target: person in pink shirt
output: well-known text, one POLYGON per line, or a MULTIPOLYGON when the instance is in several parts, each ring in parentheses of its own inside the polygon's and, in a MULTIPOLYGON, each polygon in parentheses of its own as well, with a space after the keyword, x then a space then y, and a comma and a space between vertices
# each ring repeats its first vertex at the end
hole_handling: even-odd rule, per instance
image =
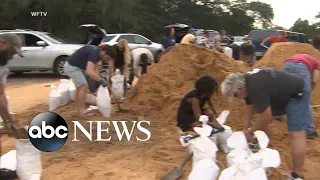
MULTIPOLYGON (((296 55, 291 57, 286 60, 285 61, 282 69, 287 72, 296 74, 301 77, 305 80, 305 85, 310 91, 310 95, 308 92, 307 96, 310 96, 312 91, 315 87, 319 78, 320 63, 319 62, 316 58, 307 54, 298 54, 296 55)), ((312 109, 311 104, 311 100, 310 100, 308 124, 308 126, 305 131, 308 139, 312 139, 318 136, 318 134, 315 130, 315 126, 313 120, 312 109)))

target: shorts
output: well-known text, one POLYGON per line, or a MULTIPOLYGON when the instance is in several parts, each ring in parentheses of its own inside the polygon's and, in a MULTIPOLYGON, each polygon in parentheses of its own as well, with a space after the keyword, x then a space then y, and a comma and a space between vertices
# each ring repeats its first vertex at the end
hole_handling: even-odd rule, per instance
POLYGON ((67 61, 64 66, 64 70, 67 75, 68 75, 70 79, 72 79, 76 87, 77 88, 82 86, 88 83, 87 82, 87 81, 84 75, 83 70, 75 66, 70 65, 67 61))
POLYGON ((286 106, 286 113, 287 117, 288 129, 290 131, 305 131, 307 128, 310 121, 312 122, 312 115, 310 109, 310 99, 311 95, 310 82, 310 74, 308 69, 304 64, 300 63, 293 63, 289 62, 291 63, 285 63, 282 69, 286 72, 297 74, 305 78, 305 83, 304 87, 302 91, 303 95, 300 99, 296 99, 292 98, 289 101, 286 106))

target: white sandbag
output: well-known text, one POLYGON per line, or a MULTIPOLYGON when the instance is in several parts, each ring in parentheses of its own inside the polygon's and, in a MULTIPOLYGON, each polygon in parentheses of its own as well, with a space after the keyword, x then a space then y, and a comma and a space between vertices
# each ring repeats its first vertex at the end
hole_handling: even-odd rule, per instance
POLYGON ((68 83, 68 92, 69 100, 71 101, 75 101, 76 89, 75 85, 71 79, 68 83))
POLYGON ((60 83, 57 89, 60 93, 61 94, 60 105, 61 106, 65 105, 69 103, 69 88, 68 84, 69 80, 65 79, 60 79, 60 83))
POLYGON ((60 108, 61 102, 61 95, 59 91, 58 91, 56 86, 52 85, 51 85, 50 89, 49 100, 49 111, 52 111, 58 108, 59 106, 60 108))
POLYGON ((0 161, 0 168, 3 169, 7 169, 13 171, 15 171, 17 167, 17 161, 16 154, 16 150, 12 150, 7 153, 1 156, 0 161))
POLYGON ((243 132, 236 132, 232 134, 228 141, 228 146, 235 148, 230 152, 229 152, 227 156, 228 168, 222 171, 219 180, 239 180, 246 179, 250 180, 259 179, 266 180, 267 178, 266 169, 271 167, 276 168, 280 166, 281 161, 279 152, 275 150, 267 148, 269 140, 266 134, 262 131, 253 132, 258 140, 258 142, 260 149, 257 153, 253 153, 249 148, 245 137, 243 132))
POLYGON ((110 117, 112 108, 111 104, 111 100, 109 92, 107 87, 100 86, 97 92, 97 105, 102 116, 106 117, 110 117))
POLYGON ((208 138, 216 145, 218 145, 218 134, 215 134, 211 136, 208 138))
POLYGON ((40 151, 33 146, 29 139, 19 139, 17 140, 16 141, 16 153, 17 167, 16 172, 20 180, 41 180, 42 167, 40 151))
POLYGON ((97 104, 97 97, 95 95, 91 94, 86 94, 86 96, 85 103, 91 105, 96 106, 97 104))
POLYGON ((121 76, 120 71, 121 70, 117 69, 115 75, 111 78, 112 84, 112 90, 115 96, 115 99, 119 101, 123 98, 124 94, 124 79, 125 79, 124 75, 122 75, 121 76))
POLYGON ((188 180, 213 180, 217 179, 220 170, 215 161, 210 158, 205 158, 198 162, 192 170, 188 177, 188 180))
POLYGON ((231 138, 232 132, 232 131, 231 127, 224 125, 221 126, 226 130, 223 132, 221 132, 217 134, 217 142, 219 149, 223 151, 225 153, 229 153, 230 151, 229 146, 228 148, 227 141, 230 136, 231 138))
POLYGON ((224 47, 224 54, 230 57, 234 56, 233 55, 233 50, 229 47, 224 47))

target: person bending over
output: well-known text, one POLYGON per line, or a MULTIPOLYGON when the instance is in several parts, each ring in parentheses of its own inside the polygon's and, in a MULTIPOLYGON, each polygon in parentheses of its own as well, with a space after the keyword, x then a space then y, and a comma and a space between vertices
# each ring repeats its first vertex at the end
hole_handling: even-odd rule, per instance
POLYGON ((151 65, 154 60, 154 57, 151 51, 145 48, 139 48, 132 50, 131 55, 132 53, 132 61, 134 76, 138 77, 138 78, 142 75, 147 73, 147 66, 151 65))
POLYGON ((208 124, 213 126, 213 122, 214 115, 218 116, 216 111, 211 100, 212 94, 217 91, 218 87, 216 80, 210 76, 203 76, 195 82, 195 89, 186 94, 180 103, 178 110, 177 119, 178 123, 177 126, 184 132, 189 131, 193 131, 193 127, 201 125, 199 118, 201 115, 205 115, 209 116, 209 120, 208 124), (206 101, 211 109, 211 111, 204 108, 206 101))
POLYGON ((100 83, 103 87, 107 87, 107 82, 102 78, 98 74, 96 70, 97 69, 97 65, 100 60, 107 61, 111 50, 108 45, 102 48, 92 45, 85 45, 72 54, 67 60, 64 66, 64 70, 67 75, 72 79, 76 87, 76 95, 75 97, 76 109, 79 115, 82 116, 88 112, 85 103, 85 99, 88 89, 88 83, 84 74, 85 72, 91 79, 100 83))

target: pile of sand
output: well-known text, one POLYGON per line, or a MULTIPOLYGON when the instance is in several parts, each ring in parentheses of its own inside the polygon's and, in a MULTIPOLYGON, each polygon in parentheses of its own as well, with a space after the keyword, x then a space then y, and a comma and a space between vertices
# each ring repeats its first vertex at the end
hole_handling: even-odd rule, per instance
POLYGON ((320 55, 319 51, 315 49, 312 45, 304 43, 294 43, 290 42, 292 43, 276 43, 271 46, 261 60, 257 61, 257 63, 253 66, 256 67, 268 67, 281 68, 285 60, 297 54, 308 54, 317 58, 320 60, 320 55))
POLYGON ((200 47, 196 47, 191 45, 178 45, 162 57, 159 63, 154 65, 148 71, 148 75, 143 76, 130 94, 128 101, 128 106, 132 109, 140 113, 145 113, 158 112, 162 110, 173 112, 178 108, 179 102, 183 96, 194 88, 194 83, 200 76, 209 74, 216 78, 219 84, 221 83, 229 72, 244 72, 249 69, 247 64, 233 59, 219 52, 200 47))

